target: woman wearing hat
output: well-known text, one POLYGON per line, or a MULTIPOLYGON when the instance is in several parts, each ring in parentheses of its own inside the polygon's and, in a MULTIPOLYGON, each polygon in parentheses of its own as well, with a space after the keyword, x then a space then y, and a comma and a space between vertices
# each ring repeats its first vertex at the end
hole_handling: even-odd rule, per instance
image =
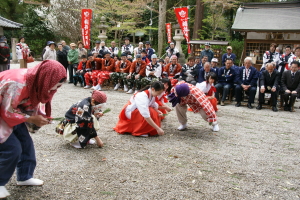
POLYGON ((98 121, 101 116, 103 116, 102 112, 107 100, 107 97, 105 93, 101 91, 94 90, 91 96, 83 99, 79 102, 72 105, 65 115, 65 120, 61 123, 60 127, 56 131, 59 133, 63 133, 63 137, 66 141, 70 142, 73 147, 78 148, 84 148, 89 143, 94 143, 94 141, 89 139, 94 138, 98 146, 101 147, 103 146, 103 142, 101 140, 97 135, 97 132, 100 128, 99 121, 98 121))
POLYGON ((49 41, 48 45, 49 47, 45 52, 43 56, 43 60, 57 60, 57 57, 55 47, 57 47, 56 43, 52 41, 49 41))
POLYGON ((73 83, 73 74, 75 69, 76 71, 78 64, 78 52, 76 48, 76 44, 75 43, 71 43, 70 46, 71 48, 68 53, 67 57, 69 66, 68 65, 69 73, 69 83, 73 83))
POLYGON ((0 92, 2 96, 0 99, 0 122, 1 126, 0 133, 0 198, 6 198, 9 194, 5 187, 6 183, 10 180, 16 168, 17 180, 17 185, 43 185, 43 181, 38 179, 34 179, 33 175, 36 164, 36 160, 34 146, 32 139, 29 134, 28 129, 34 127, 35 131, 39 127, 49 124, 49 119, 51 116, 51 101, 58 88, 62 85, 66 78, 66 72, 64 68, 59 62, 51 60, 47 60, 30 69, 13 69, 0 73, 0 92))

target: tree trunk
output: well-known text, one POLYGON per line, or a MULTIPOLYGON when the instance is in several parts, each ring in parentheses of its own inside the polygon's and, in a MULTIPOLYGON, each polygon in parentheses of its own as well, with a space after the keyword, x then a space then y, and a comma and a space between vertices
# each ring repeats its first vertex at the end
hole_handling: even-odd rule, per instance
POLYGON ((193 29, 193 39, 199 39, 200 37, 199 30, 201 30, 203 25, 203 22, 202 21, 204 17, 204 4, 203 0, 196 0, 195 18, 195 21, 193 29))
POLYGON ((162 55, 162 49, 164 48, 163 46, 165 42, 166 32, 165 32, 166 14, 167 0, 159 0, 159 17, 158 34, 158 49, 157 53, 159 57, 162 55))

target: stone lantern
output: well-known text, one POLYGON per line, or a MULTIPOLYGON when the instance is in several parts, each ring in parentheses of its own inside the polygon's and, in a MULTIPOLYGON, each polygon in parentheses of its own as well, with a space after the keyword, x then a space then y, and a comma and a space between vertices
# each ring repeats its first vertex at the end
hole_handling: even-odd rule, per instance
POLYGON ((181 65, 185 64, 185 54, 183 54, 182 50, 181 43, 185 38, 184 39, 183 33, 181 29, 179 24, 175 24, 174 26, 173 24, 173 29, 175 29, 175 36, 173 38, 176 42, 176 46, 175 46, 179 51, 180 53, 179 62, 181 65))
POLYGON ((106 36, 108 27, 108 25, 106 25, 106 19, 103 15, 100 20, 100 25, 97 26, 98 29, 99 27, 99 34, 98 38, 102 41, 105 41, 108 37, 106 36))

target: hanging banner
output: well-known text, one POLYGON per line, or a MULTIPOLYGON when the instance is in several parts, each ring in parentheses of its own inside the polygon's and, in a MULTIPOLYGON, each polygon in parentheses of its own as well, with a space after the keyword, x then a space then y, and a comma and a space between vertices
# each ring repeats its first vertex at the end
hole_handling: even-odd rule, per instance
POLYGON ((90 9, 82 9, 82 13, 81 17, 82 17, 81 21, 82 37, 83 42, 84 46, 84 48, 89 49, 90 49, 90 34, 91 26, 92 14, 92 10, 90 9))
POLYGON ((168 43, 171 43, 172 41, 171 27, 171 23, 166 23, 166 30, 168 43))
POLYGON ((183 7, 181 8, 174 8, 174 11, 176 15, 178 22, 183 33, 183 35, 185 38, 188 44, 188 54, 192 53, 190 51, 190 46, 189 41, 190 43, 189 37, 188 20, 188 7, 183 7))

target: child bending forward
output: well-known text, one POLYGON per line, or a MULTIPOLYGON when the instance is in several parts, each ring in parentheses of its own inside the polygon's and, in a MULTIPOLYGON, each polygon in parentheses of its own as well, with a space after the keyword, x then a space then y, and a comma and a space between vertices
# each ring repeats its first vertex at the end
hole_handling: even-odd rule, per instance
POLYGON ((103 115, 101 111, 105 104, 107 100, 106 94, 100 91, 94 90, 91 97, 86 98, 71 106, 69 110, 65 113, 65 120, 60 128, 63 129, 63 138, 71 143, 72 146, 76 148, 83 148, 89 143, 94 143, 94 141, 89 139, 94 138, 98 146, 101 147, 103 146, 103 142, 101 140, 97 135, 97 131, 100 128, 98 120, 103 115))

